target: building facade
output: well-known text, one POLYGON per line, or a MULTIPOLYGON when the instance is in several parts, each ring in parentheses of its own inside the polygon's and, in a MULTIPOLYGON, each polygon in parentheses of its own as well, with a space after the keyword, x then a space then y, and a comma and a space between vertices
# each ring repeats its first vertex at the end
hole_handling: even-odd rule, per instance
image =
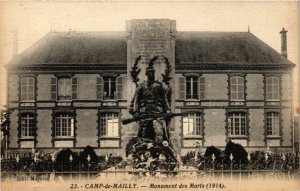
POLYGON ((293 151, 293 135, 292 70, 294 66, 287 58, 286 45, 286 32, 284 28, 280 33, 282 40, 282 53, 280 54, 249 32, 184 32, 176 31, 176 22, 168 19, 156 19, 152 20, 131 20, 126 22, 126 32, 50 32, 30 48, 14 58, 7 66, 7 104, 13 111, 10 117, 9 142, 9 150, 37 149, 52 150, 63 147, 80 150, 90 144, 100 154, 108 153, 123 154, 129 139, 137 134, 137 123, 122 125, 121 119, 131 117, 128 111, 136 86, 131 77, 130 72, 135 65, 141 70, 138 83, 145 81, 145 69, 150 59, 155 56, 161 56, 155 65, 157 81, 162 81, 162 75, 166 70, 166 66, 170 67, 172 97, 171 107, 173 112, 193 112, 187 116, 175 117, 172 121, 169 129, 171 142, 178 153, 183 154, 199 145, 203 148, 213 145, 223 149, 229 140, 242 144, 248 150, 261 150, 267 147, 280 152, 293 151), (136 62, 140 55, 142 60, 136 62), (167 58, 167 62, 162 57, 167 58))

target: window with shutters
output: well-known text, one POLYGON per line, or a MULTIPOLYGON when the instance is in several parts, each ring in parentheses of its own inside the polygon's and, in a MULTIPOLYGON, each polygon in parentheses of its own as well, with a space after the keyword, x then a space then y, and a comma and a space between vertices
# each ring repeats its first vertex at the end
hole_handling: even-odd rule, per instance
POLYGON ((279 130, 279 113, 277 112, 268 112, 266 115, 266 136, 278 136, 280 135, 279 130))
POLYGON ((203 76, 200 77, 191 75, 189 76, 183 77, 179 77, 178 80, 178 92, 179 96, 176 97, 180 99, 193 100, 202 100, 206 99, 206 94, 205 77, 203 76))
POLYGON ((58 81, 58 100, 71 100, 71 91, 72 93, 71 86, 71 78, 59 78, 58 81))
POLYGON ((228 135, 231 136, 246 136, 247 134, 246 128, 247 124, 247 114, 244 112, 230 112, 228 115, 228 135))
POLYGON ((119 137, 119 120, 118 113, 111 113, 107 112, 109 113, 101 113, 99 116, 99 123, 100 121, 99 127, 100 133, 100 137, 119 137))
POLYGON ((55 130, 54 128, 55 133, 55 137, 61 138, 66 137, 73 137, 74 135, 74 119, 73 114, 69 113, 57 113, 55 117, 55 130))
POLYGON ((105 100, 112 99, 116 99, 116 77, 108 76, 107 77, 103 77, 104 82, 103 99, 105 100))
POLYGON ((69 101, 78 99, 78 82, 76 77, 70 78, 72 77, 61 77, 57 78, 52 78, 51 81, 51 99, 55 100, 64 101, 69 101))
POLYGON ((21 101, 26 102, 30 102, 35 101, 35 78, 31 77, 24 77, 20 79, 20 84, 21 88, 20 91, 21 101))
POLYGON ((21 115, 21 138, 33 138, 35 135, 36 125, 36 121, 35 114, 31 113, 24 113, 22 114, 21 115))
POLYGON ((191 114, 187 114, 189 115, 183 117, 182 120, 183 126, 182 124, 183 130, 183 135, 184 137, 189 136, 202 136, 202 117, 201 113, 195 113, 191 114))
POLYGON ((230 78, 230 99, 234 101, 237 100, 237 101, 244 100, 245 100, 244 82, 244 78, 239 76, 235 76, 230 78))
POLYGON ((190 76, 186 77, 186 99, 198 99, 198 77, 193 76, 190 76))
POLYGON ((278 77, 267 77, 266 80, 266 100, 271 101, 279 101, 280 99, 280 78, 278 77))

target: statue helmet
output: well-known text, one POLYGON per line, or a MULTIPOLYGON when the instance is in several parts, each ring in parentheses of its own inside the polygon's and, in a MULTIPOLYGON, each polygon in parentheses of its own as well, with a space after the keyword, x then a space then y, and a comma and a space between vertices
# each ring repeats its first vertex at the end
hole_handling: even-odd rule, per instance
POLYGON ((146 69, 146 74, 153 72, 155 72, 155 70, 153 66, 154 65, 149 65, 146 69))
POLYGON ((146 76, 147 74, 147 73, 154 72, 155 72, 155 70, 153 66, 154 66, 154 64, 155 60, 159 57, 156 56, 152 58, 149 63, 147 68, 146 69, 146 76))

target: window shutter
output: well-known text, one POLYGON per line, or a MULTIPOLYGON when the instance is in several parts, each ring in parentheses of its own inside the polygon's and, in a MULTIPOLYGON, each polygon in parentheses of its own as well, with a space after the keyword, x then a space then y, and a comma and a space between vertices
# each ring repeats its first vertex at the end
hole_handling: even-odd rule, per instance
POLYGON ((26 78, 22 78, 21 81, 21 100, 26 100, 27 96, 27 82, 26 78))
POLYGON ((123 99, 127 99, 127 77, 124 76, 122 79, 123 79, 123 86, 122 97, 123 99))
POLYGON ((280 98, 279 83, 279 78, 278 77, 274 77, 273 80, 273 90, 274 94, 273 99, 279 100, 280 98))
POLYGON ((176 97, 178 98, 176 99, 186 99, 186 82, 185 77, 183 77, 181 76, 177 78, 177 92, 178 92, 176 97))
POLYGON ((78 86, 77 77, 73 77, 72 80, 72 99, 74 100, 78 99, 78 86))
POLYGON ((237 86, 238 90, 238 99, 240 100, 244 100, 244 78, 242 77, 238 77, 238 88, 237 86))
POLYGON ((123 78, 124 77, 120 76, 116 78, 116 99, 121 100, 119 99, 123 99, 123 94, 122 96, 123 92, 123 78))
POLYGON ((103 98, 103 78, 101 77, 97 77, 97 85, 96 89, 97 93, 96 91, 97 100, 98 99, 102 100, 103 98))
POLYGON ((199 88, 198 87, 199 91, 199 98, 200 100, 204 100, 206 96, 205 95, 205 76, 204 78, 203 76, 199 78, 198 82, 199 88))
POLYGON ((30 100, 35 100, 34 95, 35 90, 34 89, 35 84, 34 79, 35 78, 28 78, 28 88, 27 92, 28 90, 27 94, 28 92, 27 99, 30 100))
POLYGON ((34 117, 33 131, 33 136, 36 137, 37 135, 37 118, 36 120, 37 117, 35 113, 33 117, 34 117))
POLYGON ((55 78, 51 78, 51 98, 52 100, 56 100, 57 98, 57 78, 53 77, 55 78))
POLYGON ((278 135, 280 135, 279 126, 279 113, 275 113, 273 114, 274 118, 273 121, 274 119, 273 125, 274 123, 274 135, 280 136, 278 135))
POLYGON ((235 77, 231 77, 230 80, 230 99, 232 100, 236 100, 237 99, 236 94, 236 90, 237 92, 236 87, 236 82, 237 84, 236 79, 235 77))

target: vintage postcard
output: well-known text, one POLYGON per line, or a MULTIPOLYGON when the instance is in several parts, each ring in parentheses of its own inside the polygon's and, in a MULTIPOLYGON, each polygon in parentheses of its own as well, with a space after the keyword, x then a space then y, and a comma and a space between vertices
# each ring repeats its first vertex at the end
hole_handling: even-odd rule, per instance
POLYGON ((13 1, 0 3, 0 92, 1 118, 1 191, 26 190, 83 190, 247 190, 251 191, 264 190, 293 191, 300 190, 299 156, 299 82, 299 26, 297 1, 233 1, 204 2, 198 1, 160 2, 85 2, 50 1, 46 2, 13 1))

